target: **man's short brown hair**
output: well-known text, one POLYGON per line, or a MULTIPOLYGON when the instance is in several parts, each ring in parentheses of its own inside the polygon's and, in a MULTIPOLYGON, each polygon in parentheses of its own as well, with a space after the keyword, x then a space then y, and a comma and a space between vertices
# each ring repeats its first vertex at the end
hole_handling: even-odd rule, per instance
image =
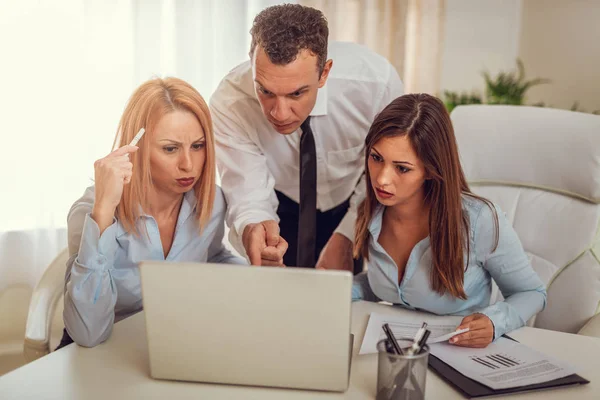
POLYGON ((317 56, 317 64, 319 75, 323 71, 327 58, 328 28, 327 21, 322 12, 316 9, 296 4, 283 4, 269 7, 260 12, 255 18, 250 33, 252 37, 250 52, 252 58, 257 45, 263 48, 269 59, 273 64, 284 65, 294 61, 300 51, 306 49, 317 56))

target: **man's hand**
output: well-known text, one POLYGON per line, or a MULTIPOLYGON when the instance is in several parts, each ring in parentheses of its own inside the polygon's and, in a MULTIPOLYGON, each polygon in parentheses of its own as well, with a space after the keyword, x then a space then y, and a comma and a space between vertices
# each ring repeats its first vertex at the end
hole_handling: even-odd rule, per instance
POLYGON ((334 233, 325 246, 320 255, 315 269, 325 269, 344 270, 353 271, 353 258, 352 254, 353 244, 348 238, 343 235, 338 233, 334 233))
POLYGON ((242 242, 250 261, 251 265, 284 267, 283 261, 283 257, 288 247, 287 242, 279 234, 279 227, 277 222, 273 220, 268 220, 258 223, 250 224, 245 227, 242 237, 242 242))
POLYGON ((464 318, 456 329, 459 330, 469 328, 469 331, 456 336, 450 339, 450 343, 460 346, 468 347, 483 348, 490 344, 493 340, 494 336, 494 327, 492 321, 486 315, 479 313, 475 313, 464 318))

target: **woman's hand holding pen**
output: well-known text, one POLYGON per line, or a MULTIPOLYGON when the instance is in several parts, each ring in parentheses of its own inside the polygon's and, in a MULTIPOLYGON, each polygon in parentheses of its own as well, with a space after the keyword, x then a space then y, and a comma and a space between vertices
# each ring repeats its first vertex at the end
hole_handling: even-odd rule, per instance
POLYGON ((450 343, 460 346, 479 348, 484 348, 492 342, 494 337, 494 327, 492 321, 486 315, 479 313, 475 313, 464 318, 456 329, 457 330, 468 328, 469 331, 455 336, 450 339, 450 343))
POLYGON ((112 152, 105 157, 98 160, 94 163, 95 175, 95 201, 91 216, 99 226, 101 235, 106 228, 112 224, 115 211, 120 201, 123 191, 123 186, 131 181, 133 164, 130 161, 128 155, 137 151, 138 147, 130 145, 126 145, 112 152))

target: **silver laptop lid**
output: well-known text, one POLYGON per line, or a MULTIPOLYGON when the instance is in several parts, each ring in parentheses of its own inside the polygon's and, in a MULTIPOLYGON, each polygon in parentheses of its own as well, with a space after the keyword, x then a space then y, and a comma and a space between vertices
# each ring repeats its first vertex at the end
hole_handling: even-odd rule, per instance
POLYGON ((251 385, 341 391, 348 387, 352 274, 344 271, 328 271, 293 268, 275 268, 209 264, 153 262, 144 262, 140 265, 151 374, 154 378, 251 385))

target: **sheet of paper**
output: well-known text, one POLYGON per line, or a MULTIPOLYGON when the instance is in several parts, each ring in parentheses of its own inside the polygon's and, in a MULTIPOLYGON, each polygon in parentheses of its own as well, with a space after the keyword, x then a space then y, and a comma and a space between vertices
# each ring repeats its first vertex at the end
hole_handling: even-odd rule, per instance
POLYGON ((402 342, 406 340, 412 340, 424 321, 428 323, 428 328, 431 332, 428 342, 429 344, 448 340, 457 333, 455 333, 456 328, 464 318, 459 316, 437 316, 432 314, 416 313, 409 315, 395 316, 376 313, 371 313, 359 354, 377 353, 376 344, 385 338, 385 334, 382 329, 383 323, 388 323, 395 337, 402 342))
POLYGON ((574 367, 567 363, 546 355, 515 341, 501 337, 483 349, 459 347, 446 343, 433 344, 430 348, 430 353, 434 355, 464 375, 493 389, 504 389, 545 382, 567 376, 576 372, 574 367))

